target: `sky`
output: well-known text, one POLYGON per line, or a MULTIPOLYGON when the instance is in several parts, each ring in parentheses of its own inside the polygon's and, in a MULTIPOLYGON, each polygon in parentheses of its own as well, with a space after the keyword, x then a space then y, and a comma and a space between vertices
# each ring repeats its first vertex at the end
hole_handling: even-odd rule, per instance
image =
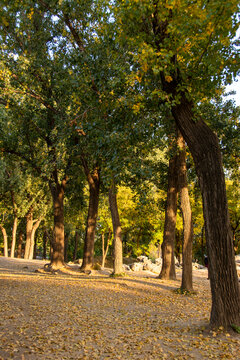
POLYGON ((231 94, 231 96, 235 101, 237 106, 240 106, 240 78, 239 76, 238 81, 237 81, 230 85, 226 87, 226 91, 228 92, 233 90, 236 91, 236 95, 232 96, 231 94))

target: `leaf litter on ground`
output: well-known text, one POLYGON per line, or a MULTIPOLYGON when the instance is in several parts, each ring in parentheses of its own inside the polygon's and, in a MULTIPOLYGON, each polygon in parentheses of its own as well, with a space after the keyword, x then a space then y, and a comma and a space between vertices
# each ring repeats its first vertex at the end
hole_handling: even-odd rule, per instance
POLYGON ((206 272, 194 272, 194 289, 196 293, 192 296, 185 296, 174 290, 178 289, 180 285, 180 272, 177 281, 163 281, 154 276, 129 276, 122 278, 111 278, 107 275, 96 271, 90 276, 75 275, 63 273, 54 275, 33 272, 39 263, 28 264, 28 269, 23 269, 24 261, 17 263, 18 267, 14 268, 12 262, 0 257, 0 359, 45 359, 109 359, 113 360, 118 359, 171 359, 240 359, 240 336, 236 333, 229 333, 220 328, 215 331, 208 330, 208 326, 211 303, 209 283, 206 277, 206 272))

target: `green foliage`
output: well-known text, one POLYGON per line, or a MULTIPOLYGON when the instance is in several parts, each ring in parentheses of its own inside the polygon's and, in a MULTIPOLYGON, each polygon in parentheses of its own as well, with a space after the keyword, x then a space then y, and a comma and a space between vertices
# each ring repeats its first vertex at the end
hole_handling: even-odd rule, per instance
POLYGON ((239 334, 240 334, 240 326, 239 326, 232 324, 231 326, 233 330, 239 334))

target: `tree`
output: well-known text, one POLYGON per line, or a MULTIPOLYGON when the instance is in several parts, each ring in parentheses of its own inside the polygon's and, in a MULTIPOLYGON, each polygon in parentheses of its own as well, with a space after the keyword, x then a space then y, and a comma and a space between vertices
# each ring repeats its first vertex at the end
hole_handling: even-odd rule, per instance
POLYGON ((217 91, 221 91, 222 81, 231 82, 232 76, 236 75, 237 69, 237 49, 232 42, 237 26, 237 20, 238 2, 214 1, 192 2, 184 0, 178 2, 166 1, 145 1, 130 3, 126 1, 119 4, 116 14, 121 28, 121 38, 128 36, 128 44, 134 51, 134 60, 136 60, 136 81, 143 83, 147 77, 146 73, 154 78, 158 85, 160 101, 166 103, 171 110, 173 117, 189 148, 193 157, 200 185, 203 201, 207 245, 210 262, 209 267, 212 301, 211 317, 210 322, 212 326, 228 326, 233 323, 240 324, 240 294, 236 270, 227 202, 224 176, 221 153, 217 137, 197 112, 197 104, 205 98, 210 99, 217 91), (128 29, 124 28, 129 13, 131 13, 128 29))
POLYGON ((113 182, 109 190, 109 202, 112 219, 113 230, 114 238, 114 265, 113 274, 115 275, 119 275, 123 273, 123 260, 122 239, 122 232, 117 203, 116 190, 114 182, 113 182))

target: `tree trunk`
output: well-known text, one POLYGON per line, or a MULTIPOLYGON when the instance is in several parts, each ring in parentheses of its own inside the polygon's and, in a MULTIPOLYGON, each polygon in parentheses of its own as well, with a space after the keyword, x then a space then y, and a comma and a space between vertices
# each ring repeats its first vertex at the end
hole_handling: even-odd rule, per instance
POLYGON ((178 130, 178 136, 177 140, 179 153, 179 158, 180 166, 178 178, 179 192, 180 196, 181 208, 183 220, 183 230, 184 234, 183 239, 183 249, 182 253, 183 257, 183 266, 182 275, 181 290, 193 291, 192 272, 192 253, 193 233, 192 214, 189 196, 188 189, 187 175, 186 160, 186 154, 185 143, 183 137, 178 130))
POLYGON ((2 232, 3 236, 4 244, 4 256, 7 257, 8 257, 8 246, 7 235, 6 230, 0 223, 0 228, 2 232))
POLYGON ((232 238, 227 201, 225 183, 221 153, 217 137, 209 127, 200 119, 196 122, 193 110, 193 104, 182 95, 178 105, 173 108, 172 112, 176 122, 192 154, 196 168, 202 195, 207 247, 209 259, 209 271, 212 299, 212 305, 210 323, 213 326, 222 326, 226 327, 232 324, 240 326, 240 292, 235 262, 232 238))
POLYGON ((18 222, 17 213, 17 206, 15 200, 15 195, 13 191, 11 190, 10 192, 11 194, 13 210, 14 219, 12 231, 12 239, 11 250, 10 257, 13 258, 14 258, 16 243, 16 235, 18 222))
POLYGON ((64 209, 64 196, 66 184, 66 179, 64 179, 61 184, 57 183, 50 182, 49 184, 52 196, 53 206, 54 224, 52 244, 52 249, 51 262, 50 266, 52 270, 57 270, 64 267, 64 209))
POLYGON ((67 263, 68 261, 68 250, 69 238, 69 234, 65 234, 64 243, 64 262, 67 263))
POLYGON ((204 245, 204 232, 205 228, 203 224, 201 232, 201 249, 202 263, 204 266, 204 252, 205 254, 204 250, 205 246, 204 245))
POLYGON ((48 238, 47 234, 47 230, 45 228, 43 236, 43 259, 46 259, 47 257, 47 238, 48 238))
POLYGON ((20 229, 18 240, 17 254, 17 258, 21 258, 22 256, 22 249, 23 237, 23 233, 20 229))
POLYGON ((166 203, 165 218, 163 239, 162 248, 162 268, 160 273, 159 278, 167 280, 171 279, 175 281, 176 277, 174 255, 175 230, 176 226, 177 207, 178 189, 178 175, 177 171, 178 165, 178 155, 176 154, 173 158, 169 160, 168 181, 167 199, 166 203))
POLYGON ((99 168, 95 167, 94 171, 91 173, 84 158, 82 158, 83 165, 86 177, 88 181, 89 187, 89 203, 87 221, 86 230, 85 234, 84 245, 83 262, 81 268, 82 271, 87 271, 91 270, 93 266, 94 254, 94 246, 95 234, 97 222, 98 208, 99 202, 100 180, 100 175, 99 168))
POLYGON ((42 220, 41 216, 34 224, 32 227, 31 235, 30 240, 29 257, 27 258, 32 259, 33 259, 34 253, 35 237, 36 230, 37 230, 42 220))
POLYGON ((111 236, 112 233, 110 229, 109 230, 107 239, 106 250, 105 247, 105 235, 106 234, 102 233, 102 266, 104 269, 105 265, 105 262, 109 247, 111 236))
POLYGON ((73 260, 74 262, 77 258, 77 254, 79 241, 79 234, 77 230, 75 232, 75 236, 74 249, 73 256, 73 260))
POLYGON ((109 202, 112 219, 114 238, 114 265, 113 274, 115 275, 122 274, 123 272, 123 263, 122 242, 122 233, 119 215, 118 210, 116 194, 115 185, 113 184, 110 189, 109 192, 109 202))
POLYGON ((13 258, 14 258, 16 243, 16 234, 17 230, 18 220, 17 216, 15 214, 14 219, 12 231, 12 237, 11 252, 10 257, 13 258))
POLYGON ((31 236, 33 224, 33 208, 31 207, 28 212, 26 216, 26 237, 25 250, 24 259, 29 259, 30 250, 31 242, 31 236))

